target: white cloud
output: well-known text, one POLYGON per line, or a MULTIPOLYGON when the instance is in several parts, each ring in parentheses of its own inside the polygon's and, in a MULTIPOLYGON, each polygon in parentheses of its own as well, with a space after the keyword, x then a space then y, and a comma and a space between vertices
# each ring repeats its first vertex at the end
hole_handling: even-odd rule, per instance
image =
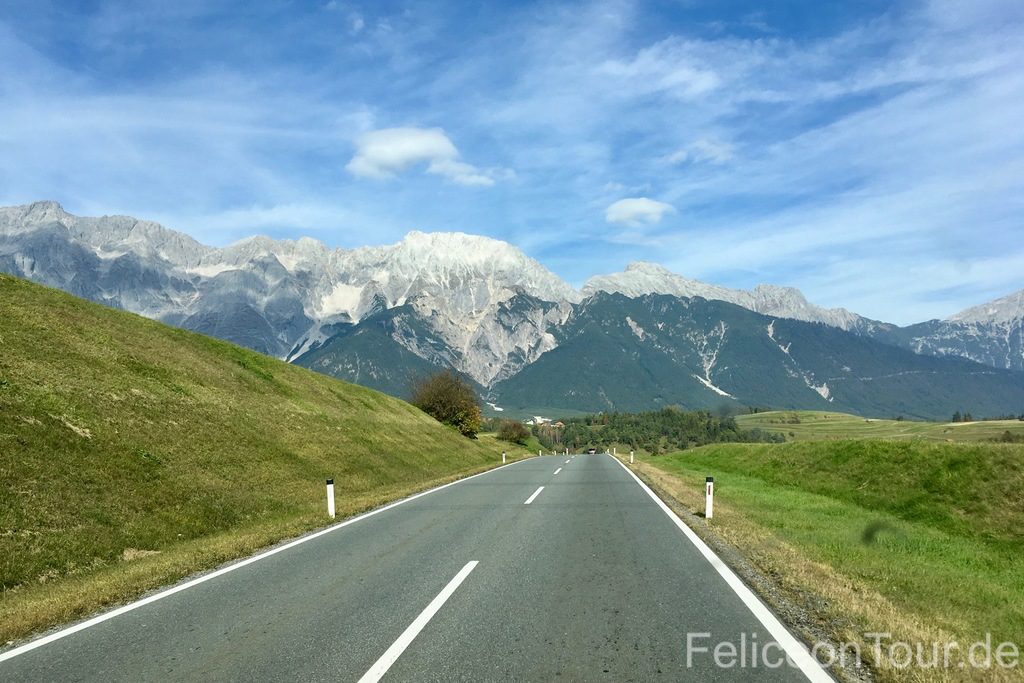
POLYGON ((642 197, 619 200, 608 206, 605 212, 606 222, 625 225, 631 227, 637 227, 659 223, 666 213, 675 213, 675 208, 669 204, 642 197))
POLYGON ((688 161, 693 163, 704 162, 720 165, 730 161, 734 156, 734 147, 729 143, 702 138, 689 145, 665 157, 665 161, 670 164, 679 164, 688 161))
POLYGON ((418 163, 457 158, 458 152, 454 145, 441 128, 424 129, 414 128, 392 128, 367 132, 356 141, 357 152, 345 168, 357 176, 377 178, 389 178, 418 163))
POLYGON ((426 163, 426 172, 444 177, 458 184, 470 186, 492 186, 497 178, 508 178, 511 172, 505 170, 481 169, 460 160, 458 150, 441 128, 421 128, 406 127, 375 130, 365 133, 356 142, 357 152, 345 168, 355 176, 383 179, 390 178, 416 165, 426 163))

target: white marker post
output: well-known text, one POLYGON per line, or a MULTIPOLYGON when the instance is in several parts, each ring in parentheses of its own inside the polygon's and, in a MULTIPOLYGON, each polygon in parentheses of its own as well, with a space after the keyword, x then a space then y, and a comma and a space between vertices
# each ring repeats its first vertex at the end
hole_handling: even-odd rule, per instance
POLYGON ((542 451, 540 450, 538 450, 538 457, 541 457, 542 455, 542 451))
POLYGON ((334 484, 333 479, 326 479, 327 502, 328 514, 331 519, 335 518, 335 505, 334 484))
POLYGON ((506 462, 506 453, 504 452, 502 452, 502 463, 505 464, 506 462))
POLYGON ((630 451, 630 464, 634 464, 634 451, 630 451))
POLYGON ((705 515, 706 519, 712 519, 713 515, 713 500, 714 480, 712 476, 708 476, 706 479, 706 506, 705 515))
POLYGON ((615 456, 617 455, 617 448, 613 447, 612 451, 612 455, 615 456))

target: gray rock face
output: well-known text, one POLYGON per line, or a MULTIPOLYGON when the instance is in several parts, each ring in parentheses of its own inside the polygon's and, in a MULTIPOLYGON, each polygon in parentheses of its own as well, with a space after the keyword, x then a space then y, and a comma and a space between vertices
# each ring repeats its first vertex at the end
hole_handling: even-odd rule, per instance
POLYGON ((382 310, 408 305, 412 315, 424 320, 439 344, 423 344, 418 336, 396 325, 393 335, 405 348, 429 361, 451 366, 484 385, 511 374, 552 346, 548 327, 566 318, 569 304, 579 298, 571 287, 511 245, 495 240, 457 233, 424 234, 414 231, 396 245, 335 251, 310 238, 277 241, 264 237, 250 238, 224 248, 209 247, 154 223, 123 216, 83 218, 69 214, 53 201, 29 205, 0 209, 0 269, 120 308, 235 342, 278 357, 296 358, 316 348, 341 329, 382 310), (521 295, 533 303, 508 304, 521 295))

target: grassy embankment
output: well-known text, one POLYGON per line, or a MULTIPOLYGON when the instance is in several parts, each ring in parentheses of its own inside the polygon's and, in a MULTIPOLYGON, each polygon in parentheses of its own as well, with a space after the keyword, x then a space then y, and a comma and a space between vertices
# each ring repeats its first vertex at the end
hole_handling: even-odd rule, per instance
MULTIPOLYGON (((913 441, 846 440, 779 444, 718 444, 663 457, 644 457, 637 465, 642 474, 692 512, 702 515, 704 476, 716 478, 716 513, 709 525, 723 539, 741 551, 758 569, 777 580, 785 594, 800 602, 811 594, 814 616, 842 642, 860 642, 869 661, 873 642, 864 633, 888 632, 893 635, 882 643, 898 641, 928 644, 955 641, 967 646, 991 633, 995 643, 1008 640, 1024 647, 1024 446, 992 443, 942 444, 913 441)), ((1022 680, 1024 663, 1014 671, 961 669, 956 658, 951 670, 894 667, 883 646, 883 661, 873 661, 881 680, 1022 680)))
POLYGON ((326 523, 324 479, 334 477, 339 518, 499 463, 502 449, 517 459, 528 452, 488 437, 470 441, 404 402, 364 388, 350 385, 217 340, 173 328, 0 274, 0 644, 84 615, 326 523))
POLYGON ((885 439, 919 439, 944 442, 957 441, 981 441, 999 439, 1007 431, 1020 438, 1024 438, 1024 420, 999 420, 956 423, 943 423, 903 420, 872 419, 838 412, 808 411, 772 411, 738 416, 735 421, 745 429, 758 428, 783 434, 790 440, 885 439))

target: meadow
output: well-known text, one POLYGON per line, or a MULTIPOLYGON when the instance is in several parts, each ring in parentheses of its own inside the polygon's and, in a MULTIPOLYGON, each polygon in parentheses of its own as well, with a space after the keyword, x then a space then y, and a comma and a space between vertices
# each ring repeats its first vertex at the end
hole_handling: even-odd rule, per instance
POLYGON ((947 423, 904 420, 867 418, 839 412, 809 411, 789 411, 763 412, 738 416, 736 420, 739 425, 748 429, 756 428, 783 434, 790 440, 884 439, 889 440, 919 439, 939 442, 978 441, 999 439, 1007 432, 1024 440, 1024 422, 1018 419, 1008 420, 993 420, 947 423))

